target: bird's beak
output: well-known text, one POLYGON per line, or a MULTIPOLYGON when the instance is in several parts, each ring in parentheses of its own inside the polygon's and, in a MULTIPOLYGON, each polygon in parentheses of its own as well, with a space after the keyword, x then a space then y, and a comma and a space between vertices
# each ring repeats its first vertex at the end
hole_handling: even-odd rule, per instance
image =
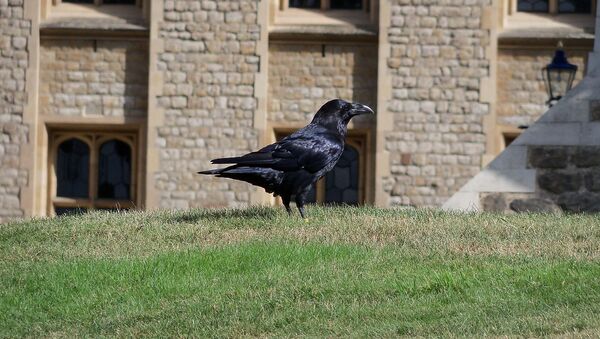
POLYGON ((351 116, 354 116, 366 114, 374 114, 374 111, 369 107, 365 105, 358 103, 353 103, 352 105, 351 116))

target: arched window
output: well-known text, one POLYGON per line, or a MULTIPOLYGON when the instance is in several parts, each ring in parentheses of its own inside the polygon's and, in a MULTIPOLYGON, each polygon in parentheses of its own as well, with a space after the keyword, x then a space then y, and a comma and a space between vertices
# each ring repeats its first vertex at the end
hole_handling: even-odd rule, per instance
POLYGON ((137 198, 136 189, 135 162, 136 156, 135 147, 137 138, 135 133, 114 133, 92 132, 77 133, 65 131, 51 133, 54 157, 52 170, 50 174, 51 192, 52 192, 49 209, 49 215, 57 215, 79 213, 89 210, 116 210, 134 208, 137 198))
POLYGON ((333 170, 326 174, 325 179, 325 203, 341 203, 355 205, 359 203, 359 153, 356 148, 349 144, 346 144, 343 154, 333 170))
POLYGON ((101 145, 99 151, 98 174, 98 198, 119 199, 130 199, 131 175, 132 168, 131 163, 131 149, 127 143, 117 140, 110 140, 101 145))
POLYGON ((84 142, 76 138, 72 138, 62 142, 58 147, 56 162, 57 192, 57 196, 73 198, 84 198, 89 196, 89 171, 90 147, 84 142))

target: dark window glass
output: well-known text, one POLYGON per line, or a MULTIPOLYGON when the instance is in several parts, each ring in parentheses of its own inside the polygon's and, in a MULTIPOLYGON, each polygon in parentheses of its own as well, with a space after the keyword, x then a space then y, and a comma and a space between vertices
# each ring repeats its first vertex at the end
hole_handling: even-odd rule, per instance
POLYGON ((361 9, 362 7, 362 0, 331 0, 330 4, 330 8, 333 9, 361 9))
POLYGON ((103 0, 102 3, 105 4, 120 4, 131 5, 135 5, 136 0, 103 0))
POLYGON ((289 7, 304 8, 320 8, 321 5, 320 0, 290 0, 289 3, 289 7))
POLYGON ((111 140, 101 144, 99 152, 98 175, 98 198, 123 199, 130 199, 131 171, 131 149, 126 143, 116 140, 111 140))
POLYGON ((549 10, 549 1, 547 0, 519 0, 518 3, 518 11, 527 12, 548 12, 549 10))
POLYGON ((518 136, 519 135, 511 134, 504 134, 503 137, 504 137, 505 147, 508 147, 518 136))
POLYGON ((55 207, 55 214, 58 216, 65 215, 63 216, 72 215, 76 215, 85 213, 87 210, 86 208, 72 207, 55 207))
POLYGON ((346 144, 343 154, 333 170, 328 173, 325 178, 326 189, 325 194, 325 203, 342 203, 354 205, 358 204, 359 182, 359 153, 355 148, 346 144))
POLYGON ((62 0, 62 2, 71 3, 78 3, 89 4, 93 4, 94 2, 94 0, 62 0))
POLYGON ((88 145, 80 140, 74 138, 65 141, 60 144, 58 148, 56 163, 57 191, 57 196, 62 197, 80 198, 83 197, 87 198, 89 193, 89 149, 88 145))
POLYGON ((591 13, 591 0, 559 0, 558 11, 560 13, 591 13))

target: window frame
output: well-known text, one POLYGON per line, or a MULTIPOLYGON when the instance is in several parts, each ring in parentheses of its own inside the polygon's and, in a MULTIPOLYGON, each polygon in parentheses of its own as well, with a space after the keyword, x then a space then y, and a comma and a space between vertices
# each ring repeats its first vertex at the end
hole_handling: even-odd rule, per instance
POLYGON ((47 216, 56 216, 55 207, 72 208, 84 208, 91 210, 113 208, 134 209, 140 205, 140 196, 139 187, 141 178, 138 172, 139 168, 139 139, 136 131, 111 132, 98 130, 92 130, 80 132, 65 130, 50 131, 49 138, 48 175, 48 195, 47 216), (104 141, 117 140, 125 143, 131 148, 130 199, 109 199, 97 197, 98 185, 98 174, 99 150, 104 141), (77 198, 61 197, 57 196, 57 182, 56 167, 58 148, 61 143, 73 138, 85 143, 90 148, 89 159, 88 198, 77 198))
MULTIPOLYGON (((142 7, 143 0, 135 0, 135 3, 133 4, 122 4, 124 5, 131 6, 142 7)), ((93 0, 93 4, 91 4, 92 5, 98 6, 105 5, 103 2, 103 0, 93 0)), ((66 1, 60 0, 52 0, 53 5, 55 6, 59 5, 64 2, 67 3, 66 1)), ((111 6, 114 5, 122 5, 120 4, 107 4, 111 6)), ((90 5, 90 4, 81 4, 84 5, 90 5)))
POLYGON ((290 8, 305 10, 318 10, 325 11, 329 10, 338 11, 355 11, 360 12, 360 11, 368 13, 372 12, 374 4, 372 3, 376 0, 362 0, 362 9, 331 9, 331 0, 320 0, 320 8, 314 8, 292 7, 289 6, 289 0, 280 0, 279 7, 280 10, 284 11, 290 8))
POLYGON ((509 3, 510 14, 519 13, 541 14, 564 15, 595 15, 597 7, 597 0, 591 0, 591 9, 590 13, 561 13, 558 11, 559 5, 559 0, 549 0, 549 12, 530 12, 518 11, 518 0, 509 0, 510 4, 509 3))

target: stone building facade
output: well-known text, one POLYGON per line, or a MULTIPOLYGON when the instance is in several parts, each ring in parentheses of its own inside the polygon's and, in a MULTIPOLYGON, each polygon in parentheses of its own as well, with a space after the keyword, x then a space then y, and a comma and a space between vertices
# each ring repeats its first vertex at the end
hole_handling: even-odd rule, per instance
POLYGON ((27 216, 48 216, 90 209, 228 207, 278 203, 261 190, 241 182, 199 176, 194 173, 208 167, 211 158, 236 155, 256 149, 306 124, 320 104, 337 97, 370 105, 377 111, 376 118, 356 120, 350 124, 348 165, 316 188, 315 201, 328 202, 328 190, 353 186, 354 202, 388 206, 440 206, 522 131, 517 126, 530 124, 546 110, 541 68, 550 61, 555 44, 562 39, 571 61, 580 66, 579 79, 584 75, 587 54, 593 47, 593 6, 588 13, 561 13, 556 7, 543 14, 520 10, 519 0, 464 0, 442 1, 409 0, 305 1, 255 0, 137 0, 114 4, 98 0, 90 4, 75 0, 0 0, 0 172, 0 221, 27 216))
POLYGON ((23 198, 22 187, 28 186, 31 174, 25 169, 20 155, 29 150, 25 145, 29 142, 28 135, 31 126, 27 125, 24 121, 25 110, 28 102, 26 80, 27 70, 30 66, 28 50, 31 43, 31 20, 26 19, 23 0, 17 1, 0 1, 0 64, 0 195, 0 221, 11 218, 20 217, 28 214, 21 202, 23 198))

